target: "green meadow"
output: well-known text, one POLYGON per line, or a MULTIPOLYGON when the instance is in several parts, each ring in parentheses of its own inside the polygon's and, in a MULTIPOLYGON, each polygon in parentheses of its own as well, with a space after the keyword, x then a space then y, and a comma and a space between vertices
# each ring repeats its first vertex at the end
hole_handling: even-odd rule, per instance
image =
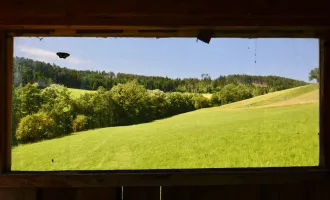
MULTIPOLYGON (((182 114, 148 123, 135 125, 104 128, 75 133, 64 137, 28 144, 24 144, 13 147, 12 156, 12 170, 31 170, 35 171, 62 170, 104 170, 127 169, 162 169, 185 168, 220 168, 243 167, 271 167, 294 166, 317 166, 318 162, 319 105, 318 86, 314 84, 271 93, 242 101, 218 107, 208 108, 182 114)), ((75 89, 73 95, 77 96, 86 92, 75 89)))

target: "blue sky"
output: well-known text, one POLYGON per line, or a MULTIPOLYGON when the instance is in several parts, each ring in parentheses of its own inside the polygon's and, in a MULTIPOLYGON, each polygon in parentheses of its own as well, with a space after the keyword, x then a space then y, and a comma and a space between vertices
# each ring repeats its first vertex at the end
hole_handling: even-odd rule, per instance
POLYGON ((202 73, 208 73, 213 79, 220 75, 237 74, 264 75, 275 75, 308 81, 308 74, 310 70, 318 66, 319 59, 317 39, 232 39, 224 38, 211 40, 210 44, 206 44, 193 38, 168 38, 164 39, 130 38, 43 38, 41 41, 37 38, 15 38, 15 45, 14 52, 15 56, 21 56, 52 63, 75 69, 103 70, 108 71, 149 75, 166 76, 174 78, 195 77, 199 78, 202 73), (70 57, 64 60, 57 57, 55 53, 61 51, 71 53, 70 57))

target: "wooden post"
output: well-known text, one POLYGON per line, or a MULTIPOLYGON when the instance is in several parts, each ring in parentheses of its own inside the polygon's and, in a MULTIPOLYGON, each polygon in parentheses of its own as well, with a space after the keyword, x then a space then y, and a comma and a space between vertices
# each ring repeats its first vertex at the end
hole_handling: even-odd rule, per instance
POLYGON ((12 87, 12 75, 13 53, 13 38, 11 37, 7 38, 4 30, 0 30, 0 174, 10 171, 11 161, 11 109, 12 87))
POLYGON ((325 35, 327 36, 321 38, 319 42, 319 49, 320 60, 319 58, 320 66, 320 166, 324 168, 330 169, 330 103, 329 105, 330 99, 330 34, 325 35))

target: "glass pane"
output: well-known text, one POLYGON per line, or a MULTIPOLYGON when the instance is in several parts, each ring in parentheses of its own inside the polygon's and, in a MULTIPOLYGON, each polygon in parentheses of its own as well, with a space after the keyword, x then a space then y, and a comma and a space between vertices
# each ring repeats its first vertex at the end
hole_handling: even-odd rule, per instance
POLYGON ((151 169, 208 168, 310 166, 317 166, 319 158, 319 98, 318 39, 214 39, 208 44, 188 38, 153 39, 131 38, 28 38, 20 37, 15 39, 14 72, 13 70, 12 171, 89 170, 151 169))

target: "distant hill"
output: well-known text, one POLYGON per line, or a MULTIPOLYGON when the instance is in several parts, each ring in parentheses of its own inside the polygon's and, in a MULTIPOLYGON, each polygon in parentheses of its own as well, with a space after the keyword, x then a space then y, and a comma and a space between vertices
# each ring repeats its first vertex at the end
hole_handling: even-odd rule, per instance
POLYGON ((110 89, 114 86, 121 83, 125 83, 132 80, 136 80, 140 84, 151 90, 155 89, 159 89, 165 92, 171 92, 175 91, 182 92, 205 93, 214 93, 221 90, 226 84, 243 84, 255 88, 260 86, 264 90, 263 94, 272 91, 277 91, 305 85, 307 84, 306 82, 278 76, 255 76, 243 74, 238 74, 223 76, 213 79, 207 74, 202 74, 200 78, 194 78, 174 79, 166 77, 156 76, 148 76, 132 74, 118 73, 101 71, 81 70, 76 70, 58 66, 54 64, 37 61, 21 57, 14 57, 14 82, 15 86, 22 84, 24 85, 28 83, 38 82, 41 87, 46 87, 52 83, 61 84, 71 88, 90 90, 95 90, 101 86, 107 89, 110 89))

